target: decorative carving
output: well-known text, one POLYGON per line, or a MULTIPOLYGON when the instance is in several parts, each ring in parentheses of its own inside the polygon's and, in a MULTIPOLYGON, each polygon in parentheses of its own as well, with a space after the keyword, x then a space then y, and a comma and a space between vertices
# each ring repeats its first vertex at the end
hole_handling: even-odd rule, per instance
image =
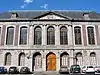
POLYGON ((71 26, 72 28, 72 25, 68 25, 68 27, 71 26))

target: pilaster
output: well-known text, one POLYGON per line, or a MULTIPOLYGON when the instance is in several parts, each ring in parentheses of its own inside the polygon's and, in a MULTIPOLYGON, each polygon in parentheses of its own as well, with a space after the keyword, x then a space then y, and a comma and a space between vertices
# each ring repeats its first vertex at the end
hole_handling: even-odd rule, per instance
POLYGON ((73 32, 72 25, 68 25, 68 45, 71 46, 73 45, 73 32))
POLYGON ((33 44, 33 25, 30 25, 29 36, 29 46, 32 46, 33 44))
POLYGON ((60 45, 60 35, 59 26, 57 24, 55 27, 55 45, 60 45))
POLYGON ((57 61, 56 64, 56 71, 59 71, 60 69, 60 55, 57 55, 56 60, 57 61))
POLYGON ((47 36, 46 25, 43 25, 42 28, 42 45, 46 45, 47 44, 46 40, 47 42, 47 36))

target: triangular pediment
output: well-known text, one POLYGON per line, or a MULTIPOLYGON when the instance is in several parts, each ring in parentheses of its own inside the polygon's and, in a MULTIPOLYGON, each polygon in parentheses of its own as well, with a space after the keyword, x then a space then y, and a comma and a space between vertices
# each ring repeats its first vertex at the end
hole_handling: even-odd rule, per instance
POLYGON ((36 17, 33 19, 37 19, 44 20, 42 19, 49 20, 57 19, 62 20, 66 20, 67 19, 68 20, 72 18, 68 17, 67 17, 57 13, 53 12, 49 12, 47 13, 46 13, 42 15, 36 17))

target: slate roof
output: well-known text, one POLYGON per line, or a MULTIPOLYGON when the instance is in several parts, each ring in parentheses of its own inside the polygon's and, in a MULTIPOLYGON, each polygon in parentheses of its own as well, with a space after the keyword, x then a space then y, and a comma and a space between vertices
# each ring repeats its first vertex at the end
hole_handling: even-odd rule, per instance
POLYGON ((35 10, 31 11, 27 10, 28 11, 14 11, 4 12, 0 13, 0 19, 7 19, 11 18, 12 13, 17 13, 18 14, 18 18, 23 18, 30 19, 34 19, 34 18, 45 14, 49 12, 52 12, 57 14, 62 15, 66 17, 69 17, 73 19, 84 19, 83 15, 84 13, 88 13, 89 14, 89 18, 92 19, 100 19, 100 13, 97 13, 93 11, 88 12, 82 11, 35 11, 37 10, 33 11, 35 10))

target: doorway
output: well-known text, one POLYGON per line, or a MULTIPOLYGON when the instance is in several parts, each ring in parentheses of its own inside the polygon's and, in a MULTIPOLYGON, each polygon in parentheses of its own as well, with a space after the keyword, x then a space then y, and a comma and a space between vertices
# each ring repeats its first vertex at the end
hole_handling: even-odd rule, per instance
POLYGON ((56 69, 56 55, 53 53, 49 53, 46 58, 46 70, 49 71, 55 71, 56 69))

